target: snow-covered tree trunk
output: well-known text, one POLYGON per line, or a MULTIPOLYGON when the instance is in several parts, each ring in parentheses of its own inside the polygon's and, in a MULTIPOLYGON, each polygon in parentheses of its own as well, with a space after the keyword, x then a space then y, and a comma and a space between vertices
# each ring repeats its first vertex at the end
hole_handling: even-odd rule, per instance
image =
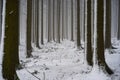
POLYGON ((98 61, 97 60, 97 53, 96 55, 97 47, 97 23, 96 25, 97 21, 97 0, 93 0, 94 5, 93 3, 94 9, 94 13, 93 11, 94 17, 93 21, 94 23, 94 28, 93 32, 94 30, 93 34, 94 32, 93 39, 94 37, 93 48, 93 68, 95 68, 95 66, 96 66, 98 61))
POLYGON ((5 78, 7 80, 18 80, 18 78, 16 72, 16 68, 18 67, 19 63, 19 58, 18 54, 19 56, 18 52, 19 53, 18 49, 19 43, 19 0, 6 0, 6 7, 5 22, 5 31, 4 46, 4 53, 2 65, 2 70, 3 78, 5 78))
POLYGON ((3 4, 3 0, 0 0, 0 42, 1 44, 1 40, 2 28, 2 12, 3 4))

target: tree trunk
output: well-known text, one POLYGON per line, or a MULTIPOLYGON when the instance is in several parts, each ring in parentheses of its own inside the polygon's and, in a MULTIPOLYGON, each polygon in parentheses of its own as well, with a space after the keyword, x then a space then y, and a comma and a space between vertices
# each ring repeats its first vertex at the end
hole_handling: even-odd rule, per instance
POLYGON ((65 19, 66 18, 65 20, 67 21, 65 21, 66 23, 65 27, 66 25, 65 30, 65 38, 68 39, 68 0, 66 0, 66 7, 65 5, 66 9, 66 12, 65 17, 66 15, 65 19))
POLYGON ((48 0, 48 42, 52 41, 51 40, 51 0, 48 0))
POLYGON ((73 26, 74 28, 73 21, 73 0, 71 0, 71 41, 74 41, 73 34, 73 26))
POLYGON ((34 16, 35 22, 34 26, 35 28, 35 45, 37 48, 37 37, 38 39, 37 34, 37 0, 34 0, 35 2, 34 6, 35 4, 35 18, 34 16))
POLYGON ((77 46, 79 50, 81 46, 81 42, 80 39, 81 41, 80 36, 80 0, 77 0, 77 46))
POLYGON ((32 37, 32 43, 36 42, 34 40, 34 0, 32 0, 32 29, 31 33, 32 31, 31 35, 32 33, 31 39, 32 37))
POLYGON ((83 26, 84 24, 83 29, 83 41, 85 41, 85 30, 86 18, 86 1, 84 0, 84 22, 83 26))
POLYGON ((3 0, 0 0, 0 44, 1 42, 2 30, 2 12, 3 4, 3 0))
POLYGON ((61 0, 57 0, 57 11, 58 9, 57 13, 58 25, 57 33, 58 39, 58 43, 60 43, 60 10, 61 0))
POLYGON ((43 30, 44 32, 43 25, 43 0, 41 0, 41 44, 44 44, 43 35, 43 30))
POLYGON ((6 8, 5 23, 5 31, 4 46, 4 53, 2 66, 2 70, 3 78, 5 78, 7 80, 18 80, 18 78, 16 72, 16 68, 18 67, 19 63, 19 56, 18 51, 19 53, 18 49, 19 43, 19 0, 13 0, 9 1, 11 0, 6 0, 6 8))
POLYGON ((26 37, 27 44, 26 45, 27 49, 26 47, 27 51, 27 57, 31 57, 32 56, 31 52, 32 52, 31 39, 31 25, 32 27, 31 22, 32 22, 31 18, 32 14, 31 15, 32 11, 32 0, 27 0, 27 39, 26 37))
POLYGON ((55 41, 55 23, 54 22, 55 18, 54 20, 55 16, 54 18, 55 14, 55 7, 54 9, 55 5, 55 0, 53 0, 53 41, 55 41))
POLYGON ((104 31, 104 7, 103 3, 104 5, 104 0, 97 0, 97 48, 96 53, 97 51, 98 64, 99 66, 103 71, 108 73, 109 74, 113 74, 113 72, 108 66, 105 60, 104 49, 104 33, 103 35, 104 31))
POLYGON ((3 4, 3 0, 0 0, 0 42, 1 44, 1 40, 2 28, 2 12, 3 4))
POLYGON ((64 19, 64 0, 62 0, 62 40, 65 39, 65 32, 64 19))
POLYGON ((94 14, 95 8, 94 7, 95 1, 94 0, 90 1, 92 2, 92 7, 91 12, 92 16, 92 20, 91 29, 92 31, 91 35, 92 33, 91 37, 92 41, 92 45, 94 45, 94 22, 95 12, 94 14))
POLYGON ((111 40, 111 0, 106 0, 106 24, 105 29, 106 27, 105 32, 105 50, 107 48, 111 48, 112 47, 111 40))
POLYGON ((35 15, 36 11, 35 7, 36 9, 35 4, 35 0, 31 0, 33 1, 32 4, 33 9, 32 10, 32 19, 33 27, 31 28, 33 28, 32 32, 33 36, 33 43, 36 44, 36 28, 35 23, 36 25, 35 20, 35 15))
POLYGON ((119 10, 118 15, 118 33, 117 31, 118 35, 117 33, 117 39, 120 40, 120 0, 119 2, 119 8, 118 12, 119 10))
POLYGON ((35 14, 36 22, 36 46, 39 50, 40 49, 39 42, 39 0, 36 0, 36 5, 35 3, 36 7, 36 16, 35 14))
POLYGON ((92 66, 93 64, 92 59, 93 55, 92 48, 91 35, 91 21, 92 23, 91 18, 91 0, 87 0, 87 20, 86 33, 85 31, 86 35, 85 36, 87 37, 86 40, 87 38, 86 43, 86 48, 87 60, 88 64, 92 66))

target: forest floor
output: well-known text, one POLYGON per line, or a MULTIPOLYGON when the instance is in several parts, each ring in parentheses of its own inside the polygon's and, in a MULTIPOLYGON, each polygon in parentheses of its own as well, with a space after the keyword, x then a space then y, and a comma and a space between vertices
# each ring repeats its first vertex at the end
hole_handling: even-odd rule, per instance
POLYGON ((36 51, 33 51, 33 57, 29 58, 25 58, 23 54, 25 50, 23 50, 25 46, 20 46, 20 50, 21 54, 20 57, 20 61, 23 67, 23 69, 17 70, 18 75, 20 79, 21 80, 120 80, 120 45, 118 44, 119 42, 115 40, 112 41, 115 47, 119 48, 117 49, 107 50, 105 51, 105 55, 107 63, 109 66, 114 72, 114 74, 110 76, 102 72, 102 70, 98 70, 100 69, 96 66, 93 68, 89 66, 84 63, 84 50, 77 50, 75 43, 67 40, 66 40, 59 44, 54 42, 48 43, 47 43, 43 46, 40 47, 43 48, 39 50, 37 49, 33 49, 36 51))

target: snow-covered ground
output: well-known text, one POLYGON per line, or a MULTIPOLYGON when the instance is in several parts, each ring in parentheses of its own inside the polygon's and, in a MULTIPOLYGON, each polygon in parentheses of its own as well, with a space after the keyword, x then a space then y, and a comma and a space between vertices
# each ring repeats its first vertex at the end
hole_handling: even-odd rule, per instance
POLYGON ((20 61, 23 67, 23 69, 19 70, 17 70, 18 75, 20 79, 21 80, 120 80, 120 48, 118 42, 114 40, 113 43, 115 44, 113 45, 119 48, 115 50, 112 50, 113 54, 109 54, 108 52, 110 51, 106 50, 105 56, 106 54, 106 60, 111 69, 114 71, 114 74, 110 76, 109 76, 98 69, 98 67, 96 66, 93 68, 85 64, 84 63, 84 50, 77 50, 75 43, 67 40, 66 40, 59 44, 54 42, 49 43, 45 43, 45 45, 40 47, 42 47, 43 48, 39 50, 35 48, 32 54, 33 54, 33 57, 31 58, 25 58, 25 46, 20 46, 20 61))

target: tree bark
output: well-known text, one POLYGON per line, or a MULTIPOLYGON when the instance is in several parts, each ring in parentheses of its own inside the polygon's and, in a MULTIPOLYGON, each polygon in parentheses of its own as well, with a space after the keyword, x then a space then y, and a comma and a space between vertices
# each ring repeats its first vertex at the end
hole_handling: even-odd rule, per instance
POLYGON ((40 49, 39 42, 39 0, 36 0, 36 5, 35 3, 36 7, 36 16, 35 14, 36 22, 36 46, 39 50, 40 49))
POLYGON ((51 0, 48 0, 48 42, 52 41, 51 40, 51 0))
POLYGON ((77 46, 79 50, 81 46, 81 42, 80 39, 81 41, 80 36, 80 0, 77 0, 77 46))
POLYGON ((92 60, 93 54, 92 47, 91 36, 92 38, 91 33, 91 21, 92 23, 91 18, 91 0, 87 0, 87 21, 86 32, 87 34, 86 35, 87 39, 86 42, 86 46, 87 60, 88 64, 92 66, 93 64, 92 60))
POLYGON ((91 12, 92 16, 92 22, 91 26, 92 34, 91 36, 92 40, 92 45, 94 45, 94 24, 95 12, 94 14, 95 9, 94 6, 95 2, 96 1, 92 0, 92 8, 91 12))
POLYGON ((109 74, 113 74, 113 72, 108 66, 105 60, 104 49, 104 7, 103 3, 104 5, 104 0, 97 0, 97 47, 96 54, 97 52, 98 63, 99 67, 104 71, 102 72, 107 72, 109 74))
POLYGON ((65 39, 65 32, 64 19, 64 0, 62 0, 62 40, 65 39))
POLYGON ((73 34, 73 26, 74 28, 73 21, 73 0, 71 0, 71 41, 74 41, 73 34))
POLYGON ((66 7, 65 5, 66 9, 66 15, 65 13, 66 18, 65 16, 66 19, 66 23, 65 27, 66 25, 65 30, 65 38, 68 39, 68 0, 64 1, 66 2, 66 7))
POLYGON ((36 44, 36 28, 35 23, 36 25, 35 20, 35 15, 36 11, 35 7, 36 9, 35 4, 35 0, 31 0, 33 1, 32 4, 33 9, 31 10, 33 10, 32 13, 32 18, 33 28, 32 32, 33 30, 32 35, 33 33, 33 43, 36 44))
POLYGON ((4 53, 2 65, 2 70, 3 78, 7 79, 8 80, 19 80, 16 73, 16 68, 18 67, 19 63, 19 56, 18 51, 19 53, 18 49, 19 43, 19 0, 6 0, 6 8, 5 23, 5 31, 4 46, 4 53))
POLYGON ((57 0, 57 10, 58 8, 57 13, 58 25, 57 33, 58 39, 58 43, 60 43, 60 10, 61 0, 57 0))
POLYGON ((85 30, 86 18, 86 1, 84 0, 84 22, 83 26, 84 24, 83 29, 83 41, 85 41, 85 30))
POLYGON ((54 22, 55 18, 54 20, 55 16, 54 18, 55 14, 55 7, 54 9, 55 5, 55 0, 53 0, 53 41, 55 41, 55 23, 54 22))
POLYGON ((26 40, 27 42, 26 46, 27 52, 27 57, 32 57, 31 51, 32 52, 31 39, 31 29, 32 23, 31 25, 32 21, 31 19, 33 18, 31 18, 32 14, 31 15, 32 11, 32 0, 27 0, 27 36, 26 40))
POLYGON ((32 37, 31 35, 32 41, 32 43, 36 42, 34 40, 34 0, 32 0, 32 32, 31 30, 32 34, 32 37))
POLYGON ((118 19, 118 33, 117 31, 118 35, 117 33, 117 39, 120 40, 120 0, 119 2, 119 6, 118 19))
POLYGON ((41 0, 41 44, 44 44, 43 35, 43 30, 44 32, 43 25, 43 0, 41 0))
POLYGON ((107 48, 111 48, 112 47, 111 40, 111 0, 106 0, 106 24, 105 29, 106 27, 105 32, 105 50, 107 48))

